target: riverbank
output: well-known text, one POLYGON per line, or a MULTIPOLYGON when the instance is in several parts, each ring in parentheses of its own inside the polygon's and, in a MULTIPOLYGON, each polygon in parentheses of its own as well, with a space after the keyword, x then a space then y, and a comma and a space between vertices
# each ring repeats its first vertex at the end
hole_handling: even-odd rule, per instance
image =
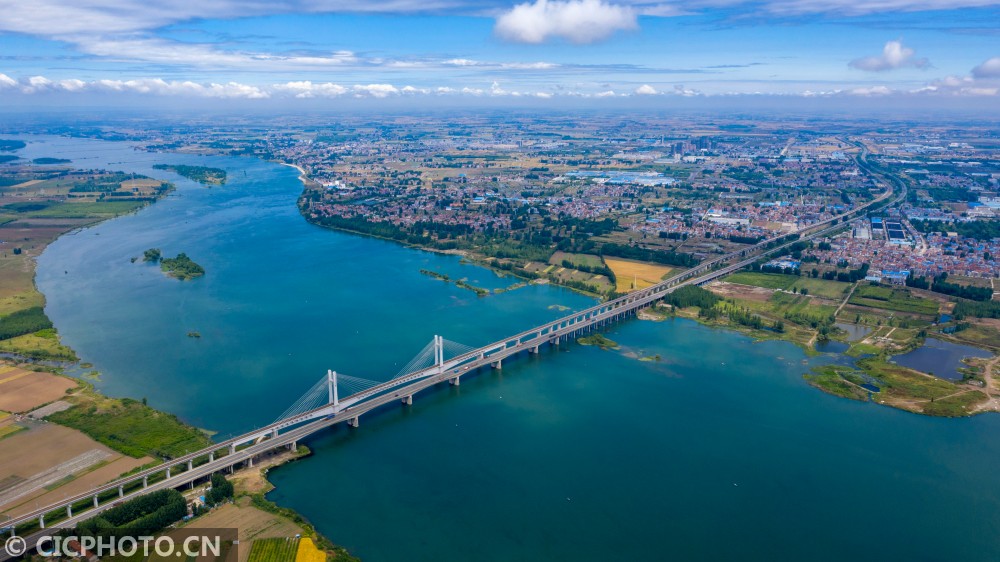
MULTIPOLYGON (((36 285, 36 260, 53 242, 65 236, 95 236, 101 234, 90 229, 107 220, 129 214, 161 200, 174 186, 151 178, 115 172, 71 172, 57 180, 29 177, 31 170, 10 167, 3 170, 11 187, 1 197, 16 197, 15 202, 0 206, 0 214, 9 219, 0 226, 6 233, 0 246, 0 311, 8 329, 0 339, 0 350, 8 352, 0 362, 0 458, 18 462, 0 462, 0 482, 24 482, 0 493, 0 524, 5 518, 95 487, 140 467, 149 466, 209 445, 211 433, 189 425, 171 414, 149 407, 146 398, 110 398, 79 377, 101 380, 90 364, 80 364, 75 350, 62 343, 57 329, 44 313, 45 298, 36 285), (127 187, 135 196, 133 201, 95 201, 72 199, 68 195, 77 182, 85 182, 117 192, 127 187), (28 206, 19 203, 24 200, 41 201, 28 206)), ((263 513, 267 519, 279 522, 305 521, 296 514, 273 505, 273 513, 263 513)), ((328 544, 332 553, 337 547, 317 535, 316 543, 328 544)), ((104 242, 117 243, 113 236, 104 242)))
MULTIPOLYGON (((647 319, 661 319, 674 315, 691 319, 709 326, 735 330, 759 341, 780 340, 792 342, 810 356, 833 355, 842 357, 836 364, 818 367, 803 375, 809 384, 825 392, 849 399, 869 401, 923 415, 947 417, 968 416, 990 411, 999 412, 1000 396, 990 361, 965 359, 961 377, 950 380, 898 364, 894 358, 922 347, 930 332, 946 341, 956 341, 945 333, 950 327, 931 323, 937 316, 936 304, 928 319, 900 314, 895 317, 875 308, 881 301, 861 304, 856 301, 844 307, 855 293, 855 286, 843 286, 844 300, 832 299, 836 292, 812 279, 814 292, 826 290, 828 297, 757 286, 736 285, 733 281, 753 280, 775 282, 774 275, 738 273, 723 281, 713 283, 700 291, 703 298, 689 297, 675 310, 663 305, 646 314, 647 319), (847 330, 865 333, 852 339, 847 330)), ((906 301, 887 302, 882 306, 898 306, 902 303, 926 308, 930 306, 926 296, 908 296, 906 301)), ((995 353, 995 346, 978 345, 982 349, 995 353)), ((801 282, 796 276, 778 276, 789 278, 789 282, 801 282)), ((961 341, 968 346, 977 344, 973 341, 961 341)))
MULTIPOLYGON (((980 368, 977 375, 958 382, 937 379, 930 374, 894 365, 890 357, 919 347, 923 341, 921 326, 929 326, 942 308, 941 296, 911 295, 906 291, 874 287, 815 277, 743 271, 709 285, 705 293, 713 296, 703 307, 680 303, 676 314, 710 325, 740 332, 756 340, 780 340, 792 342, 813 357, 828 354, 842 344, 848 358, 874 352, 881 357, 859 363, 868 377, 882 382, 877 402, 916 413, 941 416, 969 415, 997 409, 989 405, 999 403, 991 395, 977 391, 976 387, 987 387, 984 378, 991 376, 980 368), (850 344, 837 324, 881 323, 884 319, 899 331, 890 332, 898 336, 873 343, 867 340, 850 344), (942 407, 937 401, 944 399, 959 403, 954 407, 942 407)), ((298 207, 308 222, 331 229, 384 239, 422 250, 436 252, 440 249, 372 232, 353 229, 351 221, 323 221, 305 205, 309 192, 305 183, 298 207)), ((646 285, 671 272, 671 268, 617 260, 618 287, 633 288, 641 281, 646 285)), ((461 252, 465 259, 503 273, 532 279, 549 274, 558 265, 557 260, 543 269, 522 270, 509 263, 465 249, 461 252)), ((643 319, 661 320, 676 313, 668 308, 641 311, 643 319)), ((845 388, 842 384, 820 384, 814 373, 803 373, 809 383, 824 391, 845 388)), ((593 294, 573 284, 565 284, 569 288, 587 294, 593 294)), ((837 394, 847 398, 858 398, 855 392, 837 394)))
MULTIPOLYGON (((479 253, 468 249, 456 248, 443 248, 414 242, 381 234, 375 232, 356 229, 346 225, 335 225, 322 222, 306 212, 304 197, 307 189, 319 185, 308 177, 300 166, 282 162, 277 163, 294 168, 300 172, 299 180, 304 188, 303 194, 299 196, 297 206, 301 215, 309 224, 326 229, 391 242, 407 248, 443 255, 452 255, 461 257, 465 262, 487 269, 501 276, 511 276, 532 283, 542 284, 548 283, 569 289, 579 294, 603 300, 611 297, 614 293, 603 293, 597 288, 575 280, 571 274, 566 280, 557 275, 544 275, 526 268, 513 267, 513 263, 507 260, 479 253)), ((543 268, 550 264, 536 264, 543 268)), ((481 296, 487 295, 476 291, 481 296)))
MULTIPOLYGON (((240 542, 238 562, 246 562, 253 551, 255 541, 288 540, 298 537, 310 538, 326 555, 328 560, 355 562, 359 560, 342 547, 336 545, 320 533, 309 521, 293 510, 282 507, 266 499, 266 494, 274 489, 274 485, 267 479, 268 472, 272 469, 311 457, 311 452, 306 446, 300 446, 294 451, 282 450, 264 455, 256 460, 253 466, 235 470, 227 479, 234 484, 234 501, 215 508, 183 525, 182 528, 199 529, 236 528, 240 542)), ((203 489, 195 489, 185 494, 192 500, 205 493, 203 489)))
POLYGON ((44 503, 80 486, 101 484, 137 467, 156 463, 159 456, 177 454, 180 448, 208 445, 208 434, 146 405, 146 400, 116 399, 100 395, 89 382, 66 374, 71 371, 96 381, 101 375, 88 364, 80 364, 76 351, 62 343, 58 330, 44 312, 45 297, 36 286, 36 258, 61 236, 80 235, 101 222, 132 213, 163 198, 174 186, 146 177, 103 171, 70 171, 55 180, 37 176, 37 170, 14 168, 4 170, 6 183, 18 182, 0 196, 0 204, 9 197, 16 200, 0 207, 7 220, 0 227, 0 306, 2 310, 0 344, 0 392, 4 413, 0 418, 0 457, 22 459, 0 469, 0 482, 18 478, 26 483, 6 491, 0 502, 0 516, 16 515, 28 501, 44 503), (134 195, 122 201, 82 200, 67 197, 72 189, 82 184, 113 193, 127 186, 134 195), (39 487, 30 484, 48 469, 60 477, 46 480, 39 487), (61 425, 66 431, 46 431, 45 421, 61 425), (32 204, 20 204, 26 197, 32 204))
POLYGON ((274 160, 275 163, 296 169, 299 173, 298 179, 302 183, 304 187, 319 187, 320 184, 310 178, 304 168, 296 164, 287 162, 274 160))

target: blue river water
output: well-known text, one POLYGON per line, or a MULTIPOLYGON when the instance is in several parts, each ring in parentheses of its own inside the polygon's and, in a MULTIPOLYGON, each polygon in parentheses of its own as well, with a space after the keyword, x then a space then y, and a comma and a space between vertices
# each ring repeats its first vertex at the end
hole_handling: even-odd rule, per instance
MULTIPOLYGON (((993 560, 1000 551, 1000 485, 994 474, 1000 458, 1000 416, 940 420, 826 395, 808 386, 801 376, 814 361, 788 342, 761 342, 680 319, 658 323, 632 320, 606 332, 623 347, 614 351, 569 344, 505 362, 502 372, 486 371, 417 396, 412 407, 389 408, 362 418, 359 430, 338 427, 309 440, 315 456, 270 472, 277 489, 268 497, 299 511, 329 537, 368 561, 528 560, 993 560)), ((99 388, 112 396, 148 397, 150 404, 224 435, 270 422, 329 369, 371 379, 388 379, 436 334, 470 345, 482 344, 562 314, 557 307, 583 308, 594 300, 556 287, 531 286, 483 298, 418 273, 427 268, 494 289, 516 282, 447 256, 313 227, 300 218, 294 203, 301 187, 292 168, 250 159, 136 152, 124 143, 34 137, 22 155, 70 157, 77 166, 119 169, 175 181, 177 192, 144 210, 58 239, 39 259, 37 281, 64 341, 103 373, 99 388), (153 246, 170 256, 183 251, 208 270, 203 278, 181 283, 132 258, 153 246), (157 162, 225 167, 230 179, 226 186, 205 188, 151 167, 157 162)))

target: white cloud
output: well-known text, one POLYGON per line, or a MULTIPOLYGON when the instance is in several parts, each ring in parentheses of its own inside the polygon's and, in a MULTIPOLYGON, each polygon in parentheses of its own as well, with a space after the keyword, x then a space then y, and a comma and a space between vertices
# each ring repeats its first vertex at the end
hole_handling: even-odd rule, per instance
POLYGON ((370 84, 366 85, 356 85, 352 87, 356 97, 363 97, 368 96, 376 98, 385 98, 390 96, 399 94, 401 90, 390 84, 370 84))
POLYGON ((78 91, 84 89, 88 83, 78 79, 68 79, 59 81, 59 87, 64 90, 72 92, 73 91, 78 91))
POLYGON ((317 97, 335 97, 343 95, 349 92, 348 88, 338 84, 330 83, 314 83, 310 81, 294 81, 283 84, 276 84, 272 87, 275 91, 292 93, 294 97, 303 99, 317 97))
POLYGON ((13 87, 20 86, 21 93, 30 94, 45 92, 57 92, 72 93, 88 91, 165 95, 182 95, 199 97, 220 98, 262 99, 270 97, 269 93, 259 87, 235 82, 202 84, 189 81, 168 81, 158 78, 151 78, 128 80, 116 80, 102 79, 89 82, 77 79, 68 79, 53 81, 43 76, 32 76, 22 83, 4 74, 0 74, 0 87, 13 87))
POLYGON ((494 31, 501 37, 510 41, 526 43, 541 43, 551 38, 563 38, 575 43, 590 43, 604 39, 619 31, 637 29, 636 11, 632 7, 607 3, 602 0, 535 0, 535 2, 518 4, 497 18, 494 31))
POLYGON ((871 87, 854 88, 846 92, 851 95, 870 97, 873 96, 884 96, 894 93, 891 89, 886 86, 875 86, 871 87))
POLYGON ((972 75, 943 77, 918 88, 902 89, 888 85, 865 86, 856 84, 839 88, 814 88, 812 84, 802 90, 736 91, 709 94, 679 84, 661 89, 645 83, 632 91, 614 90, 611 83, 562 85, 557 84, 539 89, 515 89, 496 80, 487 87, 465 86, 396 85, 391 83, 341 84, 330 82, 294 81, 264 85, 253 85, 236 82, 214 83, 201 83, 188 80, 166 80, 161 78, 113 79, 84 80, 72 78, 54 80, 42 75, 18 78, 0 73, 0 89, 4 96, 33 95, 60 96, 97 95, 150 96, 193 98, 261 100, 271 99, 288 100, 354 98, 374 100, 402 98, 414 101, 422 97, 439 96, 478 98, 566 98, 615 99, 662 96, 742 96, 765 95, 814 97, 845 96, 885 97, 890 96, 929 96, 968 97, 997 96, 1000 91, 1000 80, 993 78, 979 78, 972 75))
POLYGON ((681 96, 688 97, 700 96, 703 93, 695 89, 687 88, 682 85, 674 85, 674 93, 681 96))
POLYGON ((881 55, 864 57, 853 60, 849 63, 850 67, 865 71, 878 72, 897 69, 905 67, 926 68, 930 65, 926 58, 914 58, 915 51, 903 45, 901 41, 896 40, 886 42, 881 55))
POLYGON ((139 0, 0 0, 0 30, 46 36, 61 36, 77 34, 124 34, 157 29, 176 23, 201 19, 223 19, 291 13, 409 13, 435 11, 455 7, 462 3, 451 0, 334 0, 158 0, 154 2, 139 0))
POLYGON ((973 76, 978 79, 993 78, 1000 78, 1000 57, 994 57, 985 61, 981 64, 975 67, 972 71, 973 76))

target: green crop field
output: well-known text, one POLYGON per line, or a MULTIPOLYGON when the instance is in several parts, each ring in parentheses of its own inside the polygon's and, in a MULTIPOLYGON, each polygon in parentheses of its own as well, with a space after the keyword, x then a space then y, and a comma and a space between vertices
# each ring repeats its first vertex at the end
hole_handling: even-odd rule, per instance
POLYGON ((725 282, 775 289, 790 289, 796 282, 800 280, 800 276, 759 272, 744 272, 738 272, 723 279, 725 282))
POLYGON ((147 203, 140 201, 108 201, 106 202, 80 203, 65 202, 53 204, 44 208, 27 213, 30 217, 41 218, 107 218, 125 214, 145 205, 147 203))
POLYGON ((563 260, 567 260, 575 265, 581 265, 594 268, 604 267, 604 264, 600 256, 589 254, 584 254, 556 251, 549 260, 549 264, 562 265, 563 260))
POLYGON ((803 276, 793 283, 792 288, 801 291, 806 288, 808 294, 836 300, 842 300, 850 289, 850 283, 814 278, 809 278, 803 276))
POLYGON ((856 289, 849 302, 850 304, 895 311, 929 315, 937 315, 939 304, 933 300, 912 296, 907 289, 865 285, 861 285, 856 289))
POLYGON ((295 562, 298 546, 298 539, 290 538, 267 538, 254 540, 249 557, 248 562, 295 562))

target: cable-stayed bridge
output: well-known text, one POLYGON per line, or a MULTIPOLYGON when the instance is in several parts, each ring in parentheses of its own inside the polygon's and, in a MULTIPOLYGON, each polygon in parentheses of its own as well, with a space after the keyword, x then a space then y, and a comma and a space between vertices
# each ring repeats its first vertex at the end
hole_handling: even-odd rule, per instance
MULTIPOLYGON (((388 380, 375 380, 329 371, 271 424, 174 459, 25 514, 0 524, 0 537, 19 527, 26 527, 29 546, 45 534, 46 520, 54 527, 71 527, 126 499, 160 489, 182 487, 242 464, 252 465, 257 456, 282 447, 295 448, 300 440, 328 427, 344 422, 356 429, 363 414, 391 403, 412 404, 414 395, 427 388, 445 382, 455 385, 484 367, 501 369, 504 360, 522 352, 537 353, 543 345, 556 345, 582 334, 625 319, 684 285, 700 285, 743 268, 764 256, 782 251, 793 243, 828 235, 864 217, 864 212, 876 205, 888 203, 893 191, 890 187, 876 200, 846 215, 815 225, 799 238, 782 243, 770 240, 706 262, 655 285, 591 307, 483 346, 475 348, 436 336, 407 364, 388 380)), ((892 203, 905 197, 905 185, 890 177, 900 189, 892 203)))

